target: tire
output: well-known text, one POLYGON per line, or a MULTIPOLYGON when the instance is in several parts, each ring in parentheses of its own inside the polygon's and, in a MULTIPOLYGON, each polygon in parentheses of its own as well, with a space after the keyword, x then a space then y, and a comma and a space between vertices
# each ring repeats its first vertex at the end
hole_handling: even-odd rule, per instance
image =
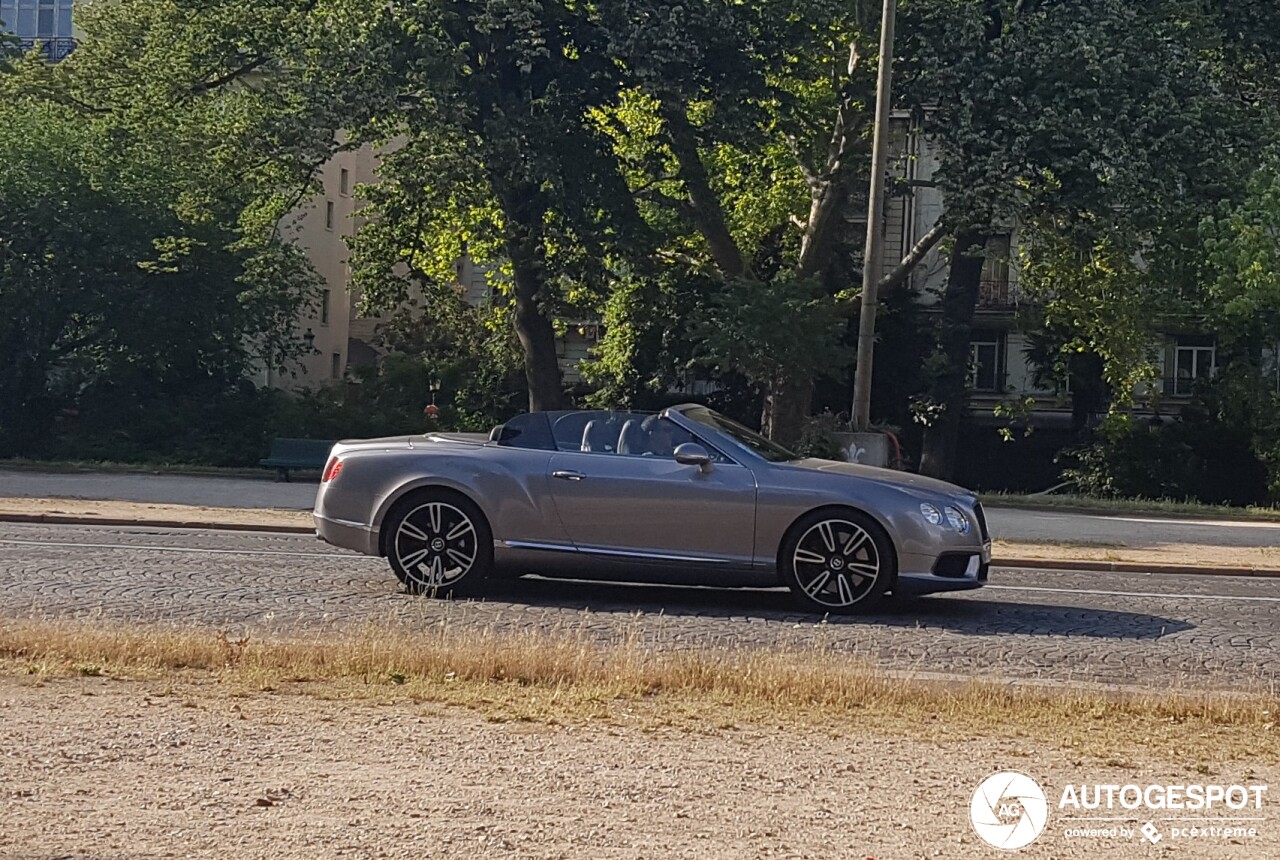
POLYGON ((841 614, 869 611, 880 603, 896 575, 896 557, 891 540, 882 527, 868 515, 849 509, 829 508, 812 512, 799 519, 788 531, 779 549, 778 566, 785 582, 802 605, 811 610, 841 614))
POLYGON ((389 513, 383 527, 383 546, 390 566, 408 593, 441 597, 479 594, 492 575, 494 565, 492 532, 484 513, 472 502, 460 494, 441 490, 426 490, 413 493, 398 502, 389 513))

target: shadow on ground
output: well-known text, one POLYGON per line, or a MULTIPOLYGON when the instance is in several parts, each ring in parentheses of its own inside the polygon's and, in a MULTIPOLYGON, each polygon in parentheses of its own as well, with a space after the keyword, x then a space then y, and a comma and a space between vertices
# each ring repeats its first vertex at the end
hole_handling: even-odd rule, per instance
POLYGON ((1152 640, 1194 628, 1188 621, 1146 614, 1094 608, 995 600, 976 593, 900 599, 890 598, 872 612, 856 615, 822 615, 800 609, 786 589, 745 589, 613 583, 526 577, 492 584, 484 600, 488 602, 509 602, 529 606, 584 610, 604 614, 656 614, 810 625, 817 624, 846 628, 859 626, 921 629, 982 636, 1005 634, 1090 637, 1119 640, 1152 640))

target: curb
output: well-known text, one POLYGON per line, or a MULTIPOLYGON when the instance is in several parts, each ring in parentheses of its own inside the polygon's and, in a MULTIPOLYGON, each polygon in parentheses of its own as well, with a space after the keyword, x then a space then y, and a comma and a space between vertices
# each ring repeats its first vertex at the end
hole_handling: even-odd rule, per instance
POLYGON ((315 535, 314 527, 237 523, 218 523, 178 520, 142 520, 126 518, 91 517, 56 514, 32 514, 0 513, 0 522, 46 524, 124 526, 256 532, 315 535))
POLYGON ((1265 527, 1280 524, 1280 514, 1249 517, 1234 516, 1213 511, 1207 512, 1178 512, 1145 510, 1128 510, 1112 508, 1093 508, 1085 505, 1019 504, 1003 504, 996 500, 984 501, 982 503, 985 511, 995 509, 1041 513, 1060 513, 1091 516, 1100 518, 1121 517, 1179 521, 1227 522, 1240 525, 1265 527))
MULTIPOLYGON (((1240 577, 1263 578, 1280 578, 1280 569, 1241 568, 1223 567, 1218 568, 1086 560, 1066 560, 994 558, 990 567, 1047 570, 1240 577)), ((179 520, 142 520, 123 518, 90 517, 58 514, 34 514, 0 513, 0 522, 39 524, 127 526, 312 535, 316 533, 313 527, 238 523, 222 523, 179 520)))
POLYGON ((1280 578, 1280 570, 1263 568, 1199 567, 1176 565, 1147 564, 1135 562, 1115 562, 1084 560, 1077 561, 1038 559, 1016 559, 994 558, 991 563, 992 567, 1127 573, 1246 577, 1261 578, 1280 578))

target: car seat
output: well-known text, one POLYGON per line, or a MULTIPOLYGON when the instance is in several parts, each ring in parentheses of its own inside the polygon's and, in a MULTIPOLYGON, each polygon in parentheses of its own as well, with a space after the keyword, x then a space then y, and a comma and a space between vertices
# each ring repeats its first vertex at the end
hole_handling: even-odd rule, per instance
POLYGON ((639 420, 629 419, 623 425, 618 439, 617 450, 618 454, 628 454, 637 455, 645 453, 647 449, 647 434, 643 429, 639 420))

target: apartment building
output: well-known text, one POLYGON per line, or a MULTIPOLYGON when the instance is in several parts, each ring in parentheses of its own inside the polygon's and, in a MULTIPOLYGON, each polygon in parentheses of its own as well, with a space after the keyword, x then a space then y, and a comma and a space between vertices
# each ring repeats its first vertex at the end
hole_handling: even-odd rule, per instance
MULTIPOLYGON (((1069 426, 1072 418, 1071 380, 1056 388, 1037 383, 1037 368, 1027 355, 1032 342, 1018 311, 1028 299, 1020 288, 1018 232, 1013 224, 1006 233, 991 237, 982 276, 970 344, 971 413, 976 421, 994 421, 993 408, 1002 402, 1032 398, 1034 419, 1039 424, 1069 426)), ((904 114, 895 122, 898 175, 913 182, 914 194, 890 201, 884 225, 886 244, 884 266, 889 267, 936 223, 943 210, 942 192, 928 184, 939 164, 936 155, 925 136, 905 131, 909 121, 904 114)), ((1169 325, 1151 357, 1160 378, 1137 392, 1139 411, 1175 413, 1190 399, 1197 382, 1214 376, 1218 366, 1218 347, 1213 337, 1191 327, 1169 325)), ((948 258, 937 248, 930 253, 913 274, 908 284, 926 305, 934 304, 947 282, 948 258)), ((1276 346, 1265 354, 1267 376, 1280 389, 1280 331, 1276 332, 1276 346)))
MULTIPOLYGON (((360 214, 361 203, 356 193, 358 186, 378 183, 379 156, 371 146, 339 152, 322 167, 317 176, 320 193, 289 216, 281 226, 284 235, 303 249, 325 284, 318 304, 298 318, 297 335, 307 347, 301 360, 285 368, 260 368, 254 380, 261 386, 290 389, 311 388, 344 378, 351 367, 378 363, 382 353, 377 330, 386 317, 361 313, 361 297, 352 285, 348 242, 365 223, 360 214)), ((579 365, 599 336, 599 324, 590 320, 566 320, 557 344, 560 367, 567 386, 580 383, 579 365)), ((464 300, 475 307, 498 299, 497 274, 465 257, 456 262, 454 287, 464 300)))
POLYGON ((291 389, 312 388, 343 378, 350 366, 377 362, 379 354, 375 334, 379 319, 360 314, 360 297, 352 287, 348 242, 364 222, 359 213, 361 205, 356 195, 357 186, 377 182, 378 157, 370 146, 337 152, 319 171, 316 177, 320 192, 292 213, 281 224, 282 235, 302 248, 324 284, 315 304, 299 316, 296 335, 306 347, 300 359, 283 368, 261 367, 254 380, 261 386, 291 389))
POLYGON ((72 19, 72 10, 75 0, 0 0, 0 19, 4 30, 16 35, 23 50, 28 51, 38 46, 51 61, 60 61, 75 48, 75 35, 72 19))

